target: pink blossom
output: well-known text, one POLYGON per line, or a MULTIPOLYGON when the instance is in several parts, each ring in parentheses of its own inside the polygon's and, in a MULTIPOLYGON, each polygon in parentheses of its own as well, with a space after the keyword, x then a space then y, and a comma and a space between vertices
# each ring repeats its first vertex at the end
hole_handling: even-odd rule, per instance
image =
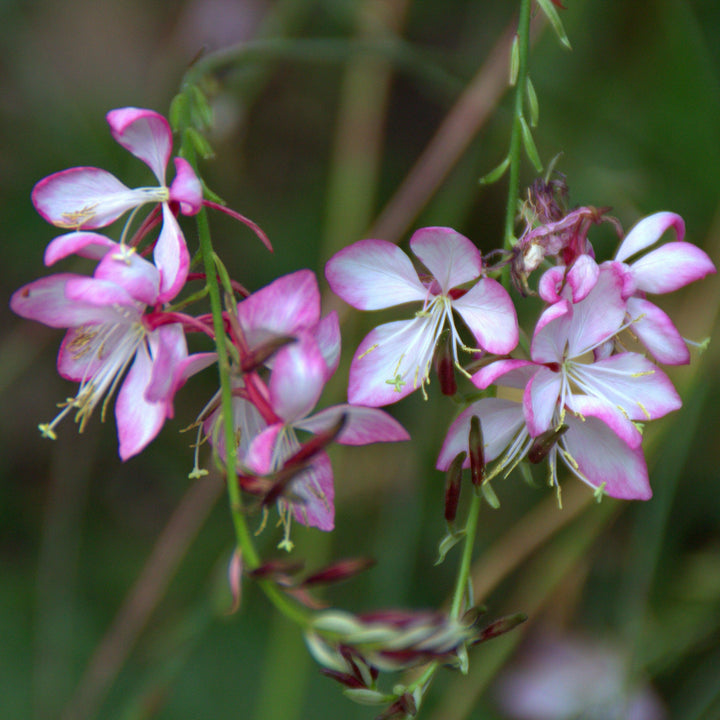
MULTIPOLYGON (((303 334, 298 341, 281 349, 276 355, 268 388, 270 403, 278 418, 277 422, 270 424, 253 439, 243 462, 254 473, 265 474, 277 471, 300 447, 296 432, 302 431, 316 434, 331 430, 344 416, 344 423, 336 439, 340 444, 361 445, 377 442, 391 442, 409 439, 408 434, 400 424, 383 411, 373 408, 339 405, 330 407, 311 415, 330 373, 327 363, 316 340, 309 334, 303 334)), ((281 500, 281 510, 291 508, 297 521, 326 530, 334 528, 333 476, 329 458, 325 451, 318 451, 308 466, 292 481, 291 493, 297 500, 281 500)), ((283 517, 287 531, 289 527, 289 517, 286 512, 283 517)))
MULTIPOLYGON (((244 353, 250 357, 264 345, 270 346, 276 341, 284 339, 291 340, 303 332, 311 333, 322 353, 330 374, 336 369, 340 352, 340 333, 336 312, 320 318, 320 294, 315 275, 311 270, 301 270, 276 279, 268 285, 254 292, 238 304, 236 314, 244 353)), ((253 438, 271 422, 277 419, 270 406, 266 391, 262 383, 251 380, 260 395, 256 400, 264 401, 269 417, 265 421, 261 412, 248 398, 246 382, 241 376, 233 376, 233 422, 238 440, 237 452, 239 462, 243 459, 253 438)), ((225 454, 224 435, 219 424, 221 417, 218 392, 201 413, 200 420, 204 433, 223 458, 225 454)), ((216 353, 202 353, 189 357, 183 369, 183 377, 189 377, 217 360, 216 353)), ((264 362, 269 368, 274 359, 272 355, 264 362)))
POLYGON ((684 241, 685 223, 679 215, 669 212, 658 212, 643 219, 632 228, 621 244, 613 262, 623 269, 625 282, 623 295, 627 298, 627 313, 633 320, 632 330, 657 360, 670 365, 686 364, 691 360, 686 343, 666 313, 646 299, 646 294, 661 294, 671 292, 715 272, 715 266, 706 253, 691 243, 684 241), (676 241, 668 242, 630 262, 637 254, 656 244, 670 227, 675 231, 676 241))
POLYGON ((575 720, 579 718, 611 720, 665 720, 668 716, 657 694, 652 687, 630 671, 629 653, 602 640, 594 640, 572 636, 542 635, 533 639, 516 660, 500 677, 497 686, 497 696, 505 717, 515 720, 575 720))
POLYGON ((421 278, 415 270, 409 257, 394 244, 380 240, 362 240, 338 252, 326 265, 326 276, 333 291, 348 303, 361 310, 375 310, 409 302, 417 302, 423 304, 413 319, 383 324, 369 333, 357 349, 350 368, 348 398, 351 403, 376 407, 396 402, 429 382, 430 367, 437 343, 446 326, 451 330, 454 363, 459 368, 458 347, 470 352, 482 349, 492 353, 502 354, 512 351, 518 340, 517 320, 511 298, 498 282, 483 276, 481 254, 471 241, 450 228, 430 227, 418 230, 409 241, 412 251, 431 273, 431 278, 421 278), (478 348, 468 348, 460 338, 453 311, 460 315, 478 344, 478 348), (469 289, 461 287, 471 282, 469 289))
MULTIPOLYGON (((380 410, 340 405, 310 415, 327 381, 337 367, 340 350, 340 334, 336 312, 320 318, 320 295, 315 276, 310 270, 301 270, 278 279, 252 294, 237 305, 237 319, 245 351, 251 355, 260 347, 282 338, 295 339, 269 358, 265 364, 272 369, 269 385, 264 384, 257 373, 233 377, 233 425, 235 429, 239 469, 263 475, 278 471, 301 446, 296 432, 321 433, 333 428, 344 415, 346 421, 336 441, 346 444, 360 444, 407 439, 407 434, 398 423, 380 410)), ((278 501, 287 534, 292 515, 300 522, 326 530, 332 529, 334 520, 332 469, 326 451, 314 454, 311 463, 293 478, 289 491, 290 497, 278 501)), ((203 413, 203 430, 220 454, 224 455, 224 434, 220 425, 221 416, 217 395, 203 413)), ((215 360, 213 353, 187 360, 190 374, 215 360)), ((283 544, 290 546, 287 536, 283 544)))
POLYGON ((161 269, 159 301, 164 302, 176 295, 185 282, 189 265, 189 256, 185 241, 170 204, 177 202, 183 214, 193 214, 199 211, 202 201, 202 187, 189 163, 179 156, 174 159, 176 175, 171 185, 167 186, 165 177, 172 150, 172 132, 166 119, 153 111, 129 107, 111 111, 106 115, 112 134, 116 141, 151 168, 159 183, 158 187, 129 188, 107 171, 92 167, 76 167, 50 175, 37 183, 32 194, 33 203, 40 214, 49 222, 61 228, 80 230, 91 230, 109 225, 128 211, 149 203, 161 205, 163 224, 154 251, 155 264, 161 269))
POLYGON ((44 435, 55 438, 54 428, 61 418, 74 411, 81 432, 102 397, 102 417, 114 391, 119 388, 115 409, 119 441, 119 455, 125 460, 141 451, 159 432, 166 419, 173 416, 173 397, 177 387, 176 370, 187 354, 182 324, 176 323, 155 326, 148 322, 147 307, 157 307, 161 293, 159 269, 126 247, 94 233, 85 232, 61 236, 51 243, 46 253, 46 262, 50 264, 71 253, 101 259, 92 277, 62 273, 37 280, 19 289, 11 298, 11 307, 17 314, 53 327, 68 328, 58 356, 58 371, 63 377, 80 383, 79 391, 52 422, 39 426, 44 435))
MULTIPOLYGON (((635 423, 657 418, 681 406, 681 401, 667 376, 642 355, 630 352, 596 358, 593 351, 604 346, 624 326, 623 274, 614 266, 603 266, 593 289, 577 304, 564 298, 548 308, 538 321, 531 347, 531 360, 501 360, 486 366, 471 378, 478 387, 485 388, 494 383, 523 389, 522 414, 525 425, 514 438, 511 455, 502 465, 513 464, 532 448, 532 441, 558 433, 542 456, 548 458, 552 483, 557 485, 556 466, 558 454, 580 479, 614 497, 645 499, 651 495, 641 446, 642 437, 635 423)), ((503 425, 498 417, 499 409, 484 407, 476 407, 475 411, 485 411, 480 416, 483 435, 488 430, 490 442, 504 429, 517 426, 519 409, 504 408, 506 418, 503 425)), ((463 426, 453 427, 441 454, 443 465, 462 440, 463 426)), ((461 423, 469 423, 470 414, 466 410, 461 423)))

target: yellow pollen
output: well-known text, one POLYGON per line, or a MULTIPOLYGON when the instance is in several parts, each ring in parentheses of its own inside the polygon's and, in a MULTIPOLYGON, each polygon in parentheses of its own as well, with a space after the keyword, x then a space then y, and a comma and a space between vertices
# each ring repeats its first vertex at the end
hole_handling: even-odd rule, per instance
POLYGON ((96 215, 94 209, 98 205, 94 204, 75 211, 62 213, 62 219, 54 224, 59 227, 71 229, 79 229, 96 215))
POLYGON ((92 348, 92 343, 98 334, 98 329, 88 326, 81 326, 68 345, 68 348, 74 360, 78 360, 88 353, 92 348))
POLYGON ((123 262, 128 265, 129 265, 132 257, 135 253, 135 248, 128 246, 121 242, 120 248, 117 252, 112 255, 112 259, 123 262))

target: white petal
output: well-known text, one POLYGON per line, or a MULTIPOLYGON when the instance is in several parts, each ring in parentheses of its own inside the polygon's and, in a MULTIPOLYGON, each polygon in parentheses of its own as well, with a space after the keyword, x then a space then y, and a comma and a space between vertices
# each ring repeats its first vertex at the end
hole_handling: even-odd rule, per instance
POLYGON ((626 236, 616 253, 615 260, 624 262, 638 252, 656 243, 669 228, 673 227, 677 236, 677 240, 682 241, 685 233, 685 225, 681 216, 671 212, 658 212, 639 221, 626 236))
POLYGON ((482 271, 481 253, 470 240, 451 228, 445 227, 426 227, 416 231, 409 242, 412 250, 439 283, 443 294, 447 294, 449 290, 479 277, 482 271))
POLYGON ((149 166, 157 178, 161 185, 165 185, 165 170, 170 158, 172 146, 172 132, 166 119, 154 111, 130 107, 110 111, 106 117, 115 140, 130 152, 149 166))
POLYGON ((427 380, 435 347, 435 342, 429 317, 418 317, 412 320, 392 322, 377 327, 367 335, 358 348, 351 364, 348 389, 348 399, 351 404, 377 407, 397 402, 423 385, 427 380))
POLYGON ((487 278, 482 278, 466 293, 452 302, 452 307, 461 315, 480 347, 492 353, 500 355, 511 352, 518 343, 518 323, 513 303, 506 290, 497 281, 487 278))
POLYGON ((372 310, 384 308, 412 301, 423 301, 427 294, 408 256, 394 244, 386 241, 369 239, 357 242, 340 251, 328 261, 325 271, 328 282, 335 293, 349 304, 361 310, 372 310))

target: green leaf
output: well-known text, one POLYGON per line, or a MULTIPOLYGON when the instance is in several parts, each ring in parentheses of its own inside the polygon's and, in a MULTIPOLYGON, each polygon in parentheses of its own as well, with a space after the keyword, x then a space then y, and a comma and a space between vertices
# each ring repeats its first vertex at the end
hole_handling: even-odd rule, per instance
POLYGON ((530 123, 531 127, 537 127, 539 116, 539 105, 537 95, 535 91, 534 86, 529 76, 526 78, 526 93, 530 117, 530 123))
POLYGON ((508 156, 494 169, 479 179, 479 184, 484 185, 488 185, 498 181, 506 172, 510 164, 510 158, 508 156))
POLYGON ((521 116, 520 119, 522 130, 523 143, 528 157, 538 173, 542 172, 543 167, 530 129, 525 118, 521 116))
POLYGON ((196 85, 190 86, 190 91, 192 98, 192 102, 193 124, 200 129, 209 129, 213 124, 213 113, 206 96, 202 90, 196 85))
POLYGON ((572 49, 570 42, 565 31, 559 15, 555 7, 550 0, 537 0, 538 4, 547 17, 562 44, 568 49, 572 49))
POLYGON ((171 100, 169 111, 169 120, 173 131, 178 131, 187 125, 188 115, 188 99, 184 93, 180 93, 171 100))
POLYGON ((441 540, 438 546, 438 557, 434 564, 436 567, 444 562, 447 553, 459 542, 460 542, 465 535, 465 531, 463 530, 455 533, 450 532, 441 540))
POLYGON ((194 146, 197 153, 204 159, 209 159, 214 157, 214 150, 206 138, 193 127, 188 127, 184 130, 186 136, 194 146))
POLYGON ((230 278, 226 268, 216 253, 213 253, 213 256, 216 270, 224 290, 227 295, 232 298, 233 296, 233 290, 230 278))
POLYGON ((482 493, 484 498, 489 505, 494 509, 499 509, 500 505, 500 501, 492 487, 489 482, 485 482, 481 487, 482 493))
POLYGON ((511 50, 510 67, 510 74, 509 81, 511 86, 515 86, 519 70, 520 53, 519 46, 519 36, 516 34, 514 38, 511 50))

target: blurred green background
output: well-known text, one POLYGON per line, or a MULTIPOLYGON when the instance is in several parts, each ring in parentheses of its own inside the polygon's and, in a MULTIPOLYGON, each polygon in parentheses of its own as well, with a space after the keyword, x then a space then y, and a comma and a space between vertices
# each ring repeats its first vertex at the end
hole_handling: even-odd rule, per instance
MULTIPOLYGON (((146 182, 145 167, 112 141, 103 116, 111 108, 133 105, 165 112, 188 65, 199 54, 246 43, 237 63, 224 65, 211 88, 218 126, 210 139, 218 156, 202 166, 209 185, 264 228, 275 246, 271 257, 246 229, 220 216, 211 217, 214 243, 234 276, 250 290, 303 266, 319 272, 332 253, 375 229, 381 237, 406 240, 421 225, 451 225, 489 251, 501 243, 507 184, 481 188, 476 181, 503 158, 509 138, 509 95, 483 121, 469 111, 441 141, 436 158, 450 167, 446 177, 432 164, 418 176, 432 185, 416 213, 396 204, 397 190, 512 21, 516 3, 472 0, 197 0, 193 1, 5 0, 0 5, 0 205, 4 219, 0 320, 0 715, 4 718, 219 718, 371 718, 377 713, 344 699, 338 686, 317 672, 296 628, 277 616, 255 586, 246 581, 241 611, 230 616, 226 574, 233 531, 217 477, 192 486, 191 434, 180 434, 216 389, 211 373, 188 385, 177 401, 176 417, 146 453, 122 465, 117 457, 114 419, 94 420, 82 436, 66 421, 55 444, 42 439, 35 426, 53 417, 56 403, 75 391, 54 373, 61 333, 17 319, 7 307, 14 289, 44 273, 41 255, 55 234, 29 203, 33 184, 49 173, 80 164, 107 168, 131 185, 146 182), (451 145, 466 139, 455 162, 451 145)), ((646 504, 588 503, 588 490, 568 478, 562 512, 547 487, 530 488, 516 475, 495 484, 502 508, 482 515, 476 586, 492 617, 523 610, 532 617, 522 629, 472 652, 470 678, 441 672, 422 713, 424 717, 503 719, 492 677, 527 636, 571 634, 610 642, 627 661, 629 684, 649 678, 671 719, 720 718, 720 522, 718 338, 705 354, 694 353, 692 366, 670 371, 686 402, 682 410, 654 424, 645 441, 655 498, 646 504)), ((535 140, 545 163, 558 153, 573 205, 611 206, 626 229, 649 212, 673 209, 685 218, 689 239, 720 260, 720 6, 713 0, 568 0, 561 14, 574 50, 564 50, 549 29, 539 29, 529 68, 541 105, 535 140)), ((371 572, 325 593, 328 602, 356 611, 385 607, 439 608, 452 588, 458 554, 433 567, 441 534, 443 478, 433 465, 453 410, 433 386, 428 404, 416 395, 392 410, 414 436, 411 445, 333 451, 338 501, 337 530, 330 536, 296 527, 293 535, 309 569, 345 555, 372 555, 380 562, 371 572)), ((662 301, 685 336, 697 341, 715 333, 720 286, 711 278, 662 301)), ((344 361, 321 402, 342 402, 351 352, 378 316, 351 314, 329 296, 326 305, 344 313, 344 361)), ((275 556, 279 533, 270 525, 257 540, 265 557, 275 556)), ((601 260, 612 254, 612 235, 602 227, 592 234, 601 260)), ((475 99, 476 108, 493 95, 488 84, 475 99)), ((186 224, 188 243, 196 248, 194 228, 186 224)), ((490 76, 504 84, 506 65, 490 76)), ((522 184, 535 179, 527 162, 522 184)))

